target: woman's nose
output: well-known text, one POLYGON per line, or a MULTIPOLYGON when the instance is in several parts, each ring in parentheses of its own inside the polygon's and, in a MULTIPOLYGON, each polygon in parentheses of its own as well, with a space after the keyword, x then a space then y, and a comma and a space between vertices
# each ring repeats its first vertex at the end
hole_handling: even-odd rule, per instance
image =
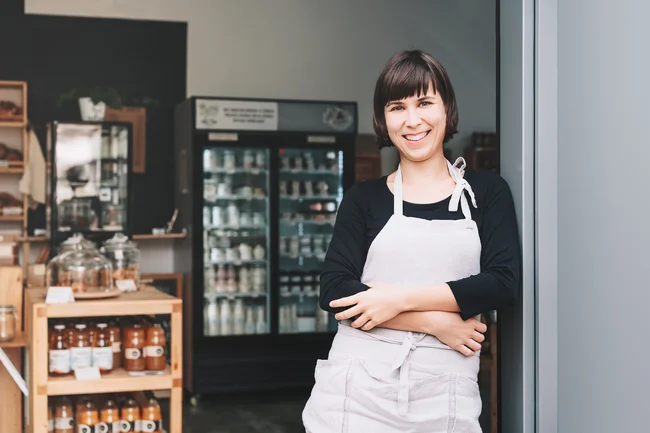
POLYGON ((422 121, 420 116, 416 109, 407 109, 407 113, 406 126, 411 127, 416 127, 421 124, 422 121))

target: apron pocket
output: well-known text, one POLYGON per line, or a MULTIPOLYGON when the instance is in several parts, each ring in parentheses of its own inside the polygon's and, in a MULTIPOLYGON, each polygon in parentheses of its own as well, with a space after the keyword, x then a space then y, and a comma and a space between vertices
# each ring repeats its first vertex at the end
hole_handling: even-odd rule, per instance
MULTIPOLYGON (((446 373, 441 374, 427 374, 426 378, 411 381, 409 392, 408 413, 407 419, 411 423, 418 426, 418 432, 423 432, 448 433, 454 417, 452 375, 446 373)), ((415 377, 421 377, 420 373, 415 377)))
POLYGON ((317 360, 315 372, 315 385, 302 413, 303 424, 308 432, 315 433, 323 433, 344 432, 344 419, 347 411, 350 373, 352 364, 352 360, 317 360))
POLYGON ((456 410, 454 427, 450 432, 457 433, 481 433, 482 431, 479 422, 479 418, 482 408, 482 402, 479 389, 477 382, 461 376, 457 376, 455 390, 455 404, 456 410))

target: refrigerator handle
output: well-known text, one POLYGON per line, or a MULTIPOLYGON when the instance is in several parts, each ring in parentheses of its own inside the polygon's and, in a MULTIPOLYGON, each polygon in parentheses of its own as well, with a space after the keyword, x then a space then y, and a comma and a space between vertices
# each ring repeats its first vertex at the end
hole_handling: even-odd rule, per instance
POLYGON ((190 181, 189 183, 188 175, 189 171, 187 165, 187 153, 186 149, 181 149, 179 153, 179 163, 180 171, 179 175, 180 185, 180 190, 181 194, 189 194, 190 191, 189 188, 190 181))

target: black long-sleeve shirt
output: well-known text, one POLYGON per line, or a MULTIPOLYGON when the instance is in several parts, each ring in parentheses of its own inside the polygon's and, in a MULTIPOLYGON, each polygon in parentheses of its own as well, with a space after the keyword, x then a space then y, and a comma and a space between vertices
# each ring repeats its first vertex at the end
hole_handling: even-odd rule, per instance
MULTIPOLYGON (((463 319, 512 304, 518 293, 521 262, 519 238, 516 217, 511 192, 506 182, 499 175, 489 172, 475 172, 467 171, 464 176, 473 190, 476 198, 477 208, 470 205, 472 218, 477 224, 482 247, 480 261, 481 270, 479 274, 448 283, 460 308, 463 319)), ((329 303, 333 300, 353 295, 369 288, 360 281, 370 245, 388 221, 393 212, 393 195, 387 185, 385 176, 378 179, 361 182, 354 185, 346 192, 339 208, 332 238, 326 257, 320 281, 320 305, 322 309, 336 313, 347 308, 330 308, 329 303)), ((465 218, 460 208, 455 212, 450 212, 448 208, 450 197, 431 204, 417 204, 404 202, 403 209, 404 215, 429 220, 451 220, 465 218)))

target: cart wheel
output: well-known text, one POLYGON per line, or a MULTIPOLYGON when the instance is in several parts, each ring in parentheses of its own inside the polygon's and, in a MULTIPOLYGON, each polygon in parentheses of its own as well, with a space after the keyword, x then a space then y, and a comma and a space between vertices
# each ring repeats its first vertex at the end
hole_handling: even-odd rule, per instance
POLYGON ((194 394, 190 399, 190 403, 193 407, 197 407, 199 405, 201 398, 200 394, 194 394))

